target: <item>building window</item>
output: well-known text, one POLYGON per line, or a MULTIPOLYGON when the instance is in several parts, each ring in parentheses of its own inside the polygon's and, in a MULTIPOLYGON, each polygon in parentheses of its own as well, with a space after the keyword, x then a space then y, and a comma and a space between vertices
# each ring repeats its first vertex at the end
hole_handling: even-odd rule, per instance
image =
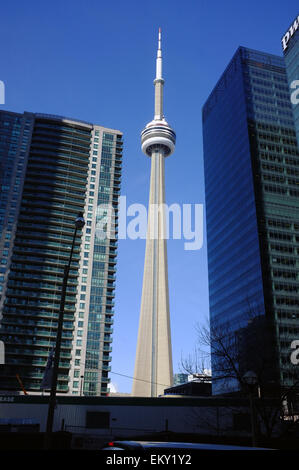
POLYGON ((105 429, 109 428, 110 422, 110 413, 108 412, 103 412, 87 411, 86 414, 86 428, 93 429, 101 429, 105 428, 105 429))

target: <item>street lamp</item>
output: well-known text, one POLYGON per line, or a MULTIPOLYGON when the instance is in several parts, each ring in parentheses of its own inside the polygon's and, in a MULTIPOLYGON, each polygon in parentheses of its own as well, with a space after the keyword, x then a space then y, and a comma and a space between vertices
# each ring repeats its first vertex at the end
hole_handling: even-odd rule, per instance
POLYGON ((76 236, 78 230, 83 228, 85 224, 82 211, 81 213, 80 211, 75 221, 75 227, 69 259, 67 265, 65 265, 64 272, 60 303, 60 307, 58 321, 56 341, 55 348, 55 354, 54 358, 52 379, 50 396, 49 401, 47 421, 46 430, 46 448, 50 447, 51 443, 51 436, 53 425, 55 405, 56 403, 56 395, 58 372, 60 356, 61 343, 63 323, 64 310, 66 293, 68 278, 72 259, 76 236))
POLYGON ((253 371, 249 371, 244 374, 243 379, 244 383, 248 386, 249 391, 250 407, 251 417, 252 439, 252 446, 256 448, 257 442, 257 435, 256 416, 253 397, 254 388, 258 381, 257 375, 253 371))
POLYGON ((80 396, 82 396, 83 388, 83 383, 84 375, 81 375, 80 378, 81 378, 80 389, 80 396))

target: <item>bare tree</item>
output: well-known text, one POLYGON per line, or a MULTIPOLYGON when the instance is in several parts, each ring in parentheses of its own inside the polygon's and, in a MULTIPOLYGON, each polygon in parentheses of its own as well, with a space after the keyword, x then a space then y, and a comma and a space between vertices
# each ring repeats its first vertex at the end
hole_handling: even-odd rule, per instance
MULTIPOLYGON (((264 436, 270 437, 277 428, 277 424, 284 421, 286 413, 284 405, 289 396, 293 395, 299 383, 295 382, 292 386, 282 388, 277 373, 277 351, 275 347, 275 335, 273 329, 273 323, 264 315, 260 315, 249 308, 248 312, 247 325, 244 321, 237 329, 235 324, 233 330, 230 324, 210 325, 208 321, 196 327, 198 341, 194 353, 181 361, 182 368, 190 374, 198 372, 203 370, 208 361, 207 350, 210 350, 212 360, 213 386, 223 394, 233 391, 238 391, 239 395, 247 396, 253 389, 249 390, 248 385, 244 378, 245 372, 252 371, 257 375, 257 383, 254 388, 255 402, 255 410, 258 420, 262 427, 264 436)), ((295 425, 292 421, 288 424, 295 425)))
POLYGON ((181 356, 181 370, 186 373, 195 377, 198 376, 202 376, 206 375, 208 370, 210 370, 210 353, 202 351, 199 347, 196 346, 193 351, 186 357, 181 356))

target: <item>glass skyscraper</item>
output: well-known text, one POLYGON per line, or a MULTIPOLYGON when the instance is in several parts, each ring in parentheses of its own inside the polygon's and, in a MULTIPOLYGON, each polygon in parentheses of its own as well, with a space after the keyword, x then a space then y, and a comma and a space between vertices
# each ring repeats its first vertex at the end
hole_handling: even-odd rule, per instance
POLYGON ((1 291, 0 338, 5 343, 5 365, 0 368, 0 390, 19 391, 18 375, 26 391, 39 392, 48 356, 55 343, 64 266, 68 262, 74 230, 74 222, 79 212, 83 212, 86 224, 77 234, 67 288, 57 392, 62 393, 93 395, 106 395, 108 391, 111 351, 117 246, 117 210, 120 187, 122 154, 122 132, 84 122, 57 116, 29 113, 20 114, 0 111, 0 182, 1 186, 0 209, 0 260, 0 287, 1 291), (98 208, 109 204, 115 211, 115 219, 105 218, 106 212, 98 208), (114 239, 103 236, 103 221, 106 222, 106 231, 113 227, 115 234, 114 239))
POLYGON ((297 141, 299 142, 299 93, 296 89, 298 90, 299 84, 299 15, 284 36, 283 47, 286 68, 289 85, 291 94, 294 93, 293 103, 292 103, 294 115, 295 125, 297 137, 297 141))
MULTIPOLYGON (((290 363, 291 342, 298 338, 299 322, 299 158, 289 90, 283 58, 241 47, 237 51, 203 107, 204 170, 205 174, 206 209, 211 327, 221 328, 242 343, 241 360, 236 365, 240 374, 247 372, 246 368, 254 369, 253 359, 258 350, 267 349, 272 363, 263 377, 267 382, 281 386, 289 386, 299 379, 294 366, 290 363)), ((224 384, 216 357, 212 355, 213 393, 239 390, 239 383, 233 379, 224 384)))

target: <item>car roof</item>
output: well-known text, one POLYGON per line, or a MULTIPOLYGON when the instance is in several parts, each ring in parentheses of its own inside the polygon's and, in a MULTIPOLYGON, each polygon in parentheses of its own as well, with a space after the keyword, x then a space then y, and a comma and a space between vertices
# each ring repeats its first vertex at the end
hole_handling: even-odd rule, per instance
POLYGON ((272 450, 274 449, 269 449, 253 447, 243 446, 227 445, 217 444, 199 443, 177 442, 170 442, 148 441, 114 441, 113 443, 115 447, 120 446, 124 446, 132 448, 134 447, 139 448, 141 447, 145 449, 156 448, 172 448, 196 450, 272 450))

